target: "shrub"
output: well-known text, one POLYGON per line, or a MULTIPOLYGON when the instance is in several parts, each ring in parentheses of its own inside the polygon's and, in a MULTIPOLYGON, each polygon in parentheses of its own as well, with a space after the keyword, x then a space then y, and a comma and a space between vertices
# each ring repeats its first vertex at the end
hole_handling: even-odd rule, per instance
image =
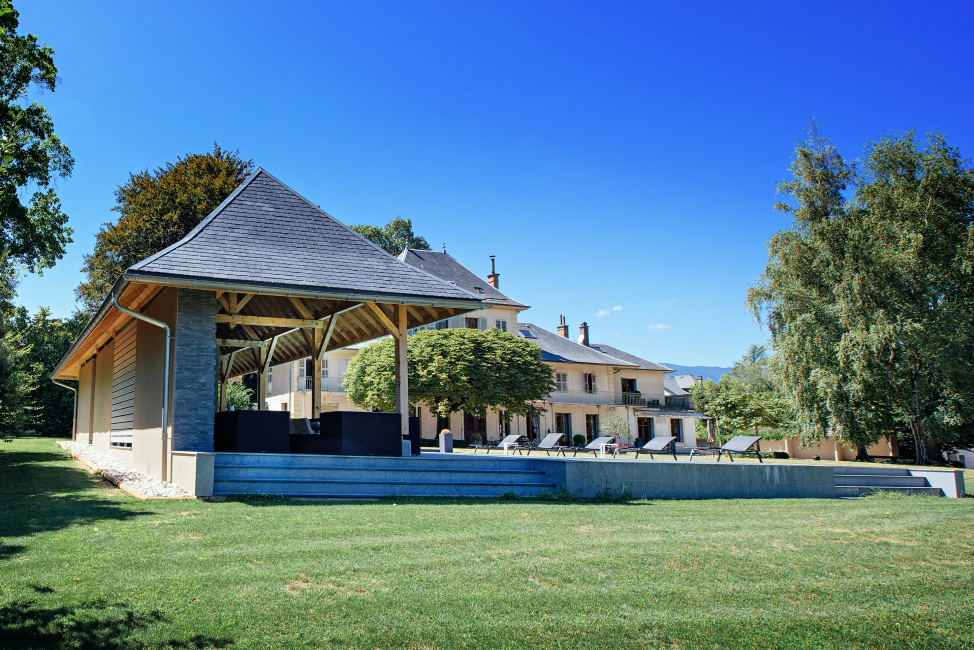
POLYGON ((480 441, 482 440, 482 436, 478 433, 475 432, 470 435, 472 441, 480 441))
POLYGON ((558 493, 545 491, 539 494, 537 498, 542 501, 565 502, 576 502, 580 499, 566 490, 562 490, 558 493))
POLYGON ((572 438, 572 440, 575 445, 584 445, 586 442, 586 436, 579 434, 575 434, 572 438))
POLYGON ((440 431, 440 434, 451 434, 451 431, 448 429, 444 429, 440 431))
POLYGON ((788 453, 786 452, 777 451, 773 452, 773 458, 778 459, 789 459, 790 457, 788 453))

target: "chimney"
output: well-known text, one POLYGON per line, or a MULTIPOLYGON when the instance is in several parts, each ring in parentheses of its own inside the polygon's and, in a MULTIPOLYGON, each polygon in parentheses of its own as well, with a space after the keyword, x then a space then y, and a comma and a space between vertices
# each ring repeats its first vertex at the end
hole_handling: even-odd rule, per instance
POLYGON ((565 317, 562 315, 560 315, 560 321, 557 330, 559 335, 565 338, 569 338, 569 329, 566 323, 565 317))
POLYGON ((496 289, 499 289, 499 274, 496 273, 495 268, 495 256, 490 254, 491 271, 487 278, 490 285, 496 289))
POLYGON ((577 342, 589 348, 589 328, 586 322, 582 322, 580 326, 580 335, 577 342))

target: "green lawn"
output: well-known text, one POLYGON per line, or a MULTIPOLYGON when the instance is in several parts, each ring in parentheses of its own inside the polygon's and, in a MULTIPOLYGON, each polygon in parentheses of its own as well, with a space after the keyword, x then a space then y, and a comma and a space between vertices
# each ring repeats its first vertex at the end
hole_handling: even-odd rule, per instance
POLYGON ((0 446, 0 644, 1 648, 537 648, 974 648, 974 499, 872 497, 860 500, 668 501, 608 504, 495 501, 324 503, 260 500, 245 502, 139 501, 85 473, 51 440, 26 440, 0 446))

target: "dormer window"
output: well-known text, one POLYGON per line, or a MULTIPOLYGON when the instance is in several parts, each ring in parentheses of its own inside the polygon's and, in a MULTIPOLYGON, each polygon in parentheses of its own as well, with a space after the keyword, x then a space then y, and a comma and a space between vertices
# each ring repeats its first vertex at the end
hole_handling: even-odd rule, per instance
POLYGON ((475 288, 480 294, 484 294, 485 293, 482 287, 475 287, 475 288))

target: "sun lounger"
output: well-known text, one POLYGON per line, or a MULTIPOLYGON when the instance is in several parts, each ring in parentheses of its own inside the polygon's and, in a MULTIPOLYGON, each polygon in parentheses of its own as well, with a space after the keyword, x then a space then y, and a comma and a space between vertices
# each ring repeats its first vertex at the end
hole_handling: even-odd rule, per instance
POLYGON ((530 444, 517 446, 518 453, 521 454, 522 450, 526 450, 528 456, 533 451, 545 451, 548 456, 553 450, 557 456, 560 452, 564 456, 564 451, 572 448, 557 445, 558 441, 564 436, 560 433, 552 433, 545 436, 543 440, 536 445, 530 444))
MULTIPOLYGON (((742 455, 756 455, 759 461, 763 463, 760 453, 759 442, 762 438, 761 436, 735 436, 717 450, 718 462, 725 452, 733 463, 733 454, 742 455)), ((705 449, 701 449, 700 453, 712 453, 712 450, 705 449)), ((695 449, 691 451, 691 461, 694 454, 699 450, 695 449)))
MULTIPOLYGON (((502 450, 506 453, 508 449, 516 449, 517 445, 517 441, 522 437, 519 433, 518 435, 511 435, 507 436, 496 445, 486 445, 478 448, 485 448, 488 455, 491 449, 498 449, 502 450)), ((473 452, 476 453, 476 447, 473 452)))
POLYGON ((604 457, 604 452, 606 445, 610 444, 615 438, 610 436, 611 437, 600 437, 594 440, 584 447, 574 447, 570 449, 574 452, 572 456, 577 456, 578 453, 592 453, 597 454, 601 457, 604 457))
POLYGON ((668 452, 672 454, 674 460, 677 460, 675 450, 674 442, 677 437, 654 437, 648 441, 641 447, 636 450, 636 458, 638 459, 640 453, 648 453, 653 460, 653 453, 659 453, 668 452))

